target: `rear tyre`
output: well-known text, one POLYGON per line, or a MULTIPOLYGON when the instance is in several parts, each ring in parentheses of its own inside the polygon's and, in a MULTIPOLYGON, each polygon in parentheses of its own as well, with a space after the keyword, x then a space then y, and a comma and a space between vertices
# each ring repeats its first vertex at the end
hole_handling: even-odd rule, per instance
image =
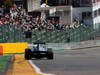
POLYGON ((48 49, 47 55, 47 59, 53 59, 54 57, 52 49, 48 49))
POLYGON ((31 53, 31 49, 25 49, 25 56, 24 56, 26 60, 30 60, 32 58, 31 53))

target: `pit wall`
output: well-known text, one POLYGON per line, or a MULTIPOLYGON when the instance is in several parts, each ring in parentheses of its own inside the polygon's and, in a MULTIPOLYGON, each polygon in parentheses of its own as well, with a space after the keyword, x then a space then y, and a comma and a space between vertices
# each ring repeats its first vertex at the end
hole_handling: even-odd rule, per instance
POLYGON ((7 53, 24 53, 26 47, 27 48, 28 47, 28 43, 24 42, 20 42, 22 43, 19 42, 17 43, 0 43, 0 54, 4 53, 2 54, 7 53))

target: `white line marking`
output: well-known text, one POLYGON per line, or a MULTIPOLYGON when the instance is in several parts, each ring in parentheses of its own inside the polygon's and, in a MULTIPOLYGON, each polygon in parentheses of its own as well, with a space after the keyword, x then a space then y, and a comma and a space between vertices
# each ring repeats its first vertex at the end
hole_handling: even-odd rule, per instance
POLYGON ((35 65, 30 59, 29 62, 31 64, 33 68, 35 68, 36 73, 42 74, 45 75, 56 75, 54 74, 49 74, 41 72, 40 68, 35 65))

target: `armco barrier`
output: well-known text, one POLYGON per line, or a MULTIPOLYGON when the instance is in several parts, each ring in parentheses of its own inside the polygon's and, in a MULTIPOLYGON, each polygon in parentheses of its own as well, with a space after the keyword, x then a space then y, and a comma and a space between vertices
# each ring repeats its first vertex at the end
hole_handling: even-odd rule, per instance
POLYGON ((0 43, 0 46, 4 47, 3 48, 3 53, 23 53, 25 50, 26 47, 27 49, 28 45, 26 42, 21 42, 23 43, 0 43))
POLYGON ((79 42, 67 43, 49 43, 46 45, 50 48, 53 48, 55 50, 59 50, 72 49, 84 48, 95 47, 99 47, 100 45, 100 40, 90 40, 88 41, 79 42))

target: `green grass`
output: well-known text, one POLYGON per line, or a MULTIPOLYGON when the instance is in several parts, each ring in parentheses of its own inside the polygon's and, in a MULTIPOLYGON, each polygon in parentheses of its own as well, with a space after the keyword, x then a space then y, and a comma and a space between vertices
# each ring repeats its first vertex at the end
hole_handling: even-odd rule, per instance
POLYGON ((7 66, 9 65, 8 62, 10 58, 10 56, 0 56, 0 72, 4 72, 7 66))

